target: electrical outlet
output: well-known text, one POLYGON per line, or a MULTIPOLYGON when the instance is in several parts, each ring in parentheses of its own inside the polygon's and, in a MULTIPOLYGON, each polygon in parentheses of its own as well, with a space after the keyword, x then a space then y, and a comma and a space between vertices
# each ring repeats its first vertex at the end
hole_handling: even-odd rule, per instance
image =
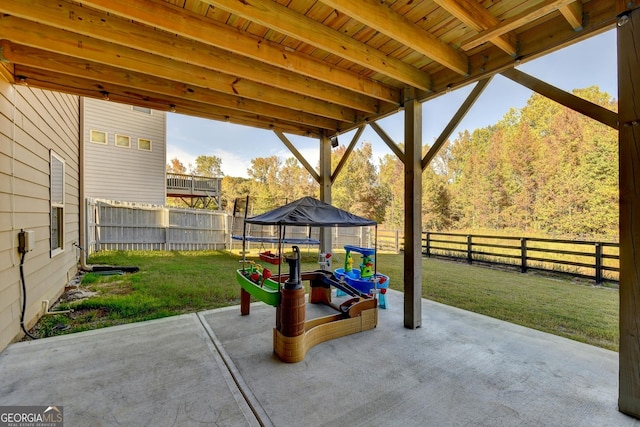
POLYGON ((35 232, 32 230, 21 230, 18 235, 18 251, 21 253, 25 253, 33 250, 35 246, 35 232))

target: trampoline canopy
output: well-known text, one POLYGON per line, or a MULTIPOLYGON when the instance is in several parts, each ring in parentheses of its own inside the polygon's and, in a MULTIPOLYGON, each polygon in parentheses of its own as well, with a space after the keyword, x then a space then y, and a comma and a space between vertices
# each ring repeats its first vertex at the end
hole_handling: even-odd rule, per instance
POLYGON ((347 227, 370 226, 377 225, 376 221, 370 220, 353 214, 311 197, 305 197, 260 215, 245 219, 245 223, 263 225, 306 226, 325 227, 347 227))

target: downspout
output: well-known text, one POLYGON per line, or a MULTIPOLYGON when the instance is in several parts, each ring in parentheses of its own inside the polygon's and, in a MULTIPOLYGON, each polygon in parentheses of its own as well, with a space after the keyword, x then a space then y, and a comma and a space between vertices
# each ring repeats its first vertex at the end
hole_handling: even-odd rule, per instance
POLYGON ((80 96, 79 99, 79 233, 80 267, 82 271, 92 271, 92 267, 87 265, 87 231, 86 233, 87 222, 85 192, 85 158, 84 135, 84 97, 80 96))

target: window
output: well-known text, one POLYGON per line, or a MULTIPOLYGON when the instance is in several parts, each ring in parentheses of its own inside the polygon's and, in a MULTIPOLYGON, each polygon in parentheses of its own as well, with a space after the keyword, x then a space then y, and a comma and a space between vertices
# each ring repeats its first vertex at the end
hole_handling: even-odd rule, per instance
POLYGON ((139 138, 138 141, 138 149, 140 150, 151 151, 152 143, 152 141, 148 139, 139 138))
POLYGON ((131 139, 129 136, 116 134, 115 137, 115 145, 119 147, 130 148, 131 144, 131 139))
POLYGON ((64 247, 64 215, 65 193, 65 161, 51 150, 50 159, 50 196, 51 206, 50 229, 51 257, 62 251, 64 247))
POLYGON ((133 111, 137 111, 143 113, 151 115, 152 114, 152 110, 149 108, 137 106, 132 106, 133 111))
POLYGON ((107 133, 102 131, 95 130, 91 130, 90 133, 90 141, 94 143, 105 144, 107 144, 107 133))

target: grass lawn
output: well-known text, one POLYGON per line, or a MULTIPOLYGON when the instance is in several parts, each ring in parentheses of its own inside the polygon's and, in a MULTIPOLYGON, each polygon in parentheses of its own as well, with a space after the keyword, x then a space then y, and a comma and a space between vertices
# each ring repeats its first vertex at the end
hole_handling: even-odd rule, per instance
MULTIPOLYGON (((74 309, 72 313, 44 317, 33 330, 41 337, 151 319, 238 304, 240 289, 235 278, 235 271, 240 265, 240 256, 223 251, 174 252, 151 251, 102 252, 88 260, 92 264, 135 265, 141 269, 138 273, 121 275, 101 276, 91 273, 84 275, 82 288, 97 292, 97 296, 80 301, 60 304, 56 309, 74 309)), ((568 279, 498 270, 459 263, 429 259, 423 259, 423 297, 446 304, 616 351, 618 347, 618 292, 614 289, 595 287, 585 282, 572 281, 568 279)), ((391 276, 391 288, 402 291, 403 256, 394 254, 378 254, 377 270, 391 276)), ((303 250, 302 270, 318 269, 316 253, 303 250)), ((288 266, 284 263, 282 272, 288 272, 288 266)), ((275 272, 278 266, 267 265, 275 272)), ((342 254, 336 253, 336 259, 342 259, 342 254)))

